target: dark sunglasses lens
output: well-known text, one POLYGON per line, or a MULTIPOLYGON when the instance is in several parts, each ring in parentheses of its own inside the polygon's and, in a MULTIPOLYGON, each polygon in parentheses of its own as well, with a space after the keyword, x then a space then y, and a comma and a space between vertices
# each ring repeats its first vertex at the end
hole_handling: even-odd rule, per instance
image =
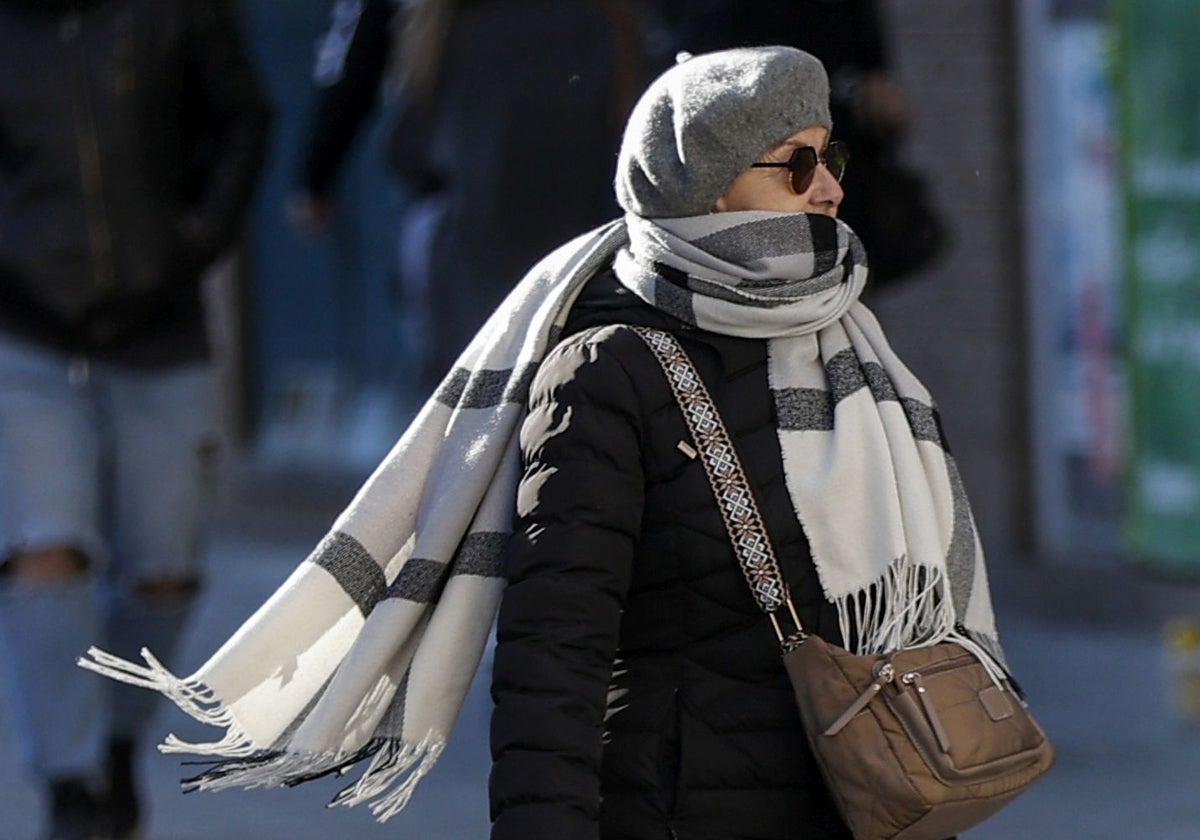
POLYGON ((848 147, 840 141, 833 141, 827 148, 824 155, 824 163, 836 180, 841 181, 850 157, 848 147))
POLYGON ((796 194, 801 195, 808 191, 812 184, 813 178, 818 161, 816 150, 811 147, 799 147, 793 152, 788 165, 791 175, 791 187, 796 194))

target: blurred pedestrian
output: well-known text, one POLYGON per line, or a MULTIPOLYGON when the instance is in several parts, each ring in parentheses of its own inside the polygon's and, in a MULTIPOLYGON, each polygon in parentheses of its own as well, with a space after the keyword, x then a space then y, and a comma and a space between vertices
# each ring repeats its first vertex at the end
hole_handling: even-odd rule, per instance
POLYGON ((140 691, 119 693, 73 666, 79 649, 99 638, 131 654, 150 638, 169 657, 201 581, 198 552, 206 490, 215 456, 213 388, 200 287, 202 273, 236 244, 267 147, 269 112, 227 0, 0 0, 0 637, 6 645, 18 738, 26 766, 49 799, 46 837, 62 840, 133 836, 141 815, 134 761, 138 739, 154 708, 140 691))
POLYGON ((321 42, 315 76, 321 91, 296 190, 288 211, 300 230, 320 234, 337 212, 337 175, 366 117, 379 105, 381 91, 389 104, 388 163, 410 199, 399 231, 399 284, 408 346, 421 363, 415 394, 422 396, 439 382, 483 321, 530 265, 556 242, 597 225, 617 212, 611 192, 611 168, 624 118, 642 84, 641 44, 634 4, 629 0, 420 0, 399 4, 384 0, 342 0, 334 6, 330 31, 321 42))

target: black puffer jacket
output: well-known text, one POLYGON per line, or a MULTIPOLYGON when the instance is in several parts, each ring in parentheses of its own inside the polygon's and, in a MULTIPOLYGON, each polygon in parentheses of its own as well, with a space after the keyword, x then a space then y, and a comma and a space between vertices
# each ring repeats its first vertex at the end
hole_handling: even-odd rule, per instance
POLYGON ((69 352, 84 352, 134 364, 164 363, 198 357, 205 352, 198 276, 237 236, 266 152, 270 115, 226 0, 0 0, 0 328, 69 352))
MULTIPOLYGON (((676 446, 689 435, 659 365, 636 333, 618 326, 586 331, 561 343, 539 370, 522 439, 526 468, 518 499, 519 517, 500 617, 493 684, 492 779, 493 840, 736 840, 818 840, 847 837, 808 751, 770 623, 756 608, 730 545, 702 466, 676 446)), ((836 612, 824 599, 786 489, 766 376, 766 342, 723 337, 692 329, 638 302, 608 274, 593 279, 571 313, 570 333, 600 324, 640 323, 676 333, 702 373, 739 450, 803 621, 829 639, 838 639, 836 612)))

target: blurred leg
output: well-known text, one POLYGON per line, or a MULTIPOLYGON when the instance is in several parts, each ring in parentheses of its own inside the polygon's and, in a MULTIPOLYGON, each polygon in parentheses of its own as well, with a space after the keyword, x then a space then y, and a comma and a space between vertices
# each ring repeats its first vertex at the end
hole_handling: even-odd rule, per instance
POLYGON ((102 624, 97 586, 105 556, 97 525, 100 519, 101 444, 90 402, 90 387, 79 366, 71 377, 67 359, 0 337, 0 641, 5 645, 17 738, 24 763, 50 796, 51 816, 56 831, 70 824, 81 837, 98 818, 98 807, 91 788, 100 775, 108 718, 102 681, 76 667, 75 660, 90 645, 101 641, 102 624))
MULTIPOLYGON (((114 576, 108 640, 114 654, 137 659, 140 648, 147 647, 169 665, 193 604, 201 575, 202 546, 216 455, 213 416, 213 376, 208 365, 158 371, 110 371, 107 392, 115 445, 112 514, 114 576)), ((158 695, 140 689, 122 693, 115 710, 114 735, 135 738, 147 723, 158 695)))
MULTIPOLYGON (((202 544, 216 452, 212 376, 208 365, 161 371, 106 371, 108 406, 114 432, 114 496, 112 501, 114 574, 107 640, 113 653, 134 660, 144 646, 170 666, 195 601, 201 575, 202 544)), ((131 836, 141 816, 134 769, 137 743, 160 702, 158 694, 113 682, 108 687, 113 697, 113 723, 109 757, 110 805, 115 837, 131 836)))
POLYGON ((8 649, 15 714, 24 762, 43 783, 66 777, 98 777, 107 715, 101 681, 74 665, 77 658, 99 639, 101 625, 94 574, 76 573, 73 577, 53 579, 39 567, 46 554, 16 558, 0 593, 0 632, 8 649))
POLYGON ((43 781, 66 775, 87 775, 98 770, 105 724, 100 680, 76 667, 74 661, 91 644, 100 641, 101 623, 95 594, 103 553, 98 532, 101 451, 86 384, 76 375, 74 386, 68 376, 69 360, 0 336, 0 557, 5 569, 0 579, 0 636, 8 649, 18 734, 27 766, 43 781))

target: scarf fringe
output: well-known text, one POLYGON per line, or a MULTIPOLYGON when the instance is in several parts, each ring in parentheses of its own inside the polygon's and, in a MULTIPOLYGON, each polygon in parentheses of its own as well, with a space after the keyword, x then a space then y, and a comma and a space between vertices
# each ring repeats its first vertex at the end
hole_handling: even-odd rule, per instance
POLYGON ((1008 677, 1002 663, 991 647, 999 645, 989 638, 984 644, 966 634, 957 624, 945 571, 941 568, 921 566, 903 557, 889 566, 881 578, 869 587, 835 601, 843 640, 855 639, 854 652, 861 655, 878 654, 909 647, 926 646, 951 640, 971 652, 983 665, 994 682, 999 685, 1008 677))
POLYGON ((396 739, 390 739, 375 753, 370 765, 356 783, 340 792, 331 803, 330 807, 341 806, 349 807, 366 803, 379 822, 384 822, 399 813, 408 803, 417 785, 429 772, 440 756, 445 746, 445 738, 435 738, 431 731, 419 744, 406 744, 396 739))
POLYGON ((357 752, 296 753, 268 752, 246 759, 230 760, 213 765, 203 773, 184 781, 186 791, 218 791, 237 788, 245 789, 291 787, 330 775, 344 775, 355 765, 369 758, 371 762, 358 779, 335 796, 327 807, 367 805, 378 821, 382 823, 399 813, 408 803, 419 782, 429 773, 444 749, 445 740, 430 733, 418 744, 410 744, 394 738, 375 739, 357 752))
POLYGON ((185 791, 218 791, 232 789, 245 789, 291 787, 330 775, 346 773, 349 768, 374 754, 380 747, 379 742, 373 742, 362 749, 354 752, 341 751, 305 752, 262 751, 247 758, 236 758, 216 763, 199 775, 183 780, 185 791))
POLYGON ((219 702, 210 688, 199 681, 180 678, 167 669, 146 647, 139 652, 147 664, 142 666, 93 646, 88 649, 87 656, 76 660, 79 666, 109 678, 131 685, 156 691, 170 700, 183 712, 201 723, 226 730, 226 734, 220 741, 208 743, 187 743, 170 733, 159 748, 163 753, 185 753, 239 757, 252 755, 257 749, 238 724, 231 711, 219 702))
POLYGON ((915 564, 905 555, 889 565, 879 580, 857 592, 835 599, 843 641, 854 640, 854 651, 859 654, 876 654, 907 647, 932 644, 945 640, 954 631, 955 617, 947 580, 943 569, 915 564))
POLYGON ((76 664, 106 677, 163 694, 188 715, 205 724, 225 728, 227 734, 218 742, 189 744, 171 733, 159 747, 160 752, 226 757, 231 760, 216 763, 200 775, 184 780, 185 790, 217 791, 235 788, 290 787, 328 775, 342 774, 369 757, 372 761, 356 782, 338 793, 329 807, 366 804, 381 823, 391 818, 406 806, 419 782, 428 774, 445 748, 445 740, 430 733, 418 744, 407 744, 395 738, 375 739, 356 752, 297 753, 261 752, 237 726, 230 711, 215 700, 212 690, 198 681, 181 679, 172 673, 147 649, 140 650, 146 666, 131 662, 92 646, 76 664))

